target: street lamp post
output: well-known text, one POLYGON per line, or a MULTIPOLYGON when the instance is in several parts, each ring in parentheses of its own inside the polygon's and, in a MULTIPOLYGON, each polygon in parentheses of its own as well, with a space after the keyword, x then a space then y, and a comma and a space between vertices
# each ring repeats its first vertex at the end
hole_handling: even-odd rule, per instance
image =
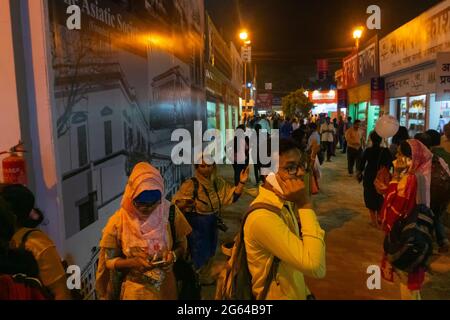
MULTIPOLYGON (((247 58, 245 59, 244 60, 244 101, 245 101, 244 105, 245 109, 245 112, 247 112, 247 106, 248 108, 247 99, 247 60, 249 58, 247 58)), ((243 42, 243 47, 246 52, 248 49, 248 45, 252 42, 249 40, 249 36, 247 31, 242 31, 239 35, 240 38, 243 42)))
POLYGON ((353 32, 353 38, 355 39, 356 43, 356 49, 359 50, 359 48, 360 40, 363 34, 364 28, 365 27, 357 27, 353 32))

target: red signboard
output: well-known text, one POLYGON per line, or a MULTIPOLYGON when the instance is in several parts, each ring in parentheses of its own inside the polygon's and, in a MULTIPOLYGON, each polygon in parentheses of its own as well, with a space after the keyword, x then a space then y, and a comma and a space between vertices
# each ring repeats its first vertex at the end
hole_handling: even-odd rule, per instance
POLYGON ((378 77, 376 78, 372 78, 371 81, 371 105, 380 106, 384 105, 385 101, 385 82, 384 78, 378 77))
POLYGON ((268 93, 257 94, 256 105, 256 107, 259 109, 271 110, 272 109, 273 95, 268 93))
POLYGON ((321 60, 317 60, 317 66, 318 78, 321 80, 325 79, 328 77, 329 67, 328 60, 326 59, 319 59, 321 60))
POLYGON ((337 94, 335 90, 332 90, 328 91, 317 91, 309 92, 309 97, 310 101, 314 104, 328 104, 337 103, 337 94))

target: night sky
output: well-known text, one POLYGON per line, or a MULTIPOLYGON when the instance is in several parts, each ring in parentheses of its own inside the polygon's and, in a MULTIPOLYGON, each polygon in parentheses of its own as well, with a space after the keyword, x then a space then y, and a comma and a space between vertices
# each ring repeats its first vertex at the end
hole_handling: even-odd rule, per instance
MULTIPOLYGON (((322 58, 331 58, 332 69, 338 69, 341 58, 349 53, 349 48, 355 45, 351 33, 355 26, 364 25, 369 16, 366 12, 368 5, 380 5, 381 11, 382 29, 377 32, 380 37, 384 36, 439 2, 438 0, 205 0, 206 8, 219 30, 222 30, 225 37, 239 45, 237 34, 241 26, 250 29, 253 43, 253 57, 258 66, 258 77, 282 77, 288 70, 297 71, 297 78, 305 78, 314 76, 315 64, 315 59, 322 58)), ((289 90, 293 87, 299 87, 298 81, 305 83, 306 79, 301 79, 294 83, 279 84, 282 90, 289 90)), ((366 33, 362 41, 376 34, 373 30, 366 33)), ((261 79, 266 82, 272 79, 261 79)))

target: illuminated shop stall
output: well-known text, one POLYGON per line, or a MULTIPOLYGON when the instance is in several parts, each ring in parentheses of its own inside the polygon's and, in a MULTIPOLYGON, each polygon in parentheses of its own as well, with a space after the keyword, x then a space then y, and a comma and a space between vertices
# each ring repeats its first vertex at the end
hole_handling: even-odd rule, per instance
POLYGON ((443 132, 443 126, 450 121, 450 54, 450 28, 435 28, 447 20, 450 1, 446 0, 438 4, 380 40, 380 68, 382 76, 386 78, 386 111, 398 118, 400 125, 407 127, 410 135, 413 136, 417 133, 432 129, 443 132), (406 46, 403 50, 395 50, 397 43, 404 43, 415 44, 406 46), (434 28, 422 28, 424 24, 434 28), (437 30, 430 34, 429 30, 437 30))

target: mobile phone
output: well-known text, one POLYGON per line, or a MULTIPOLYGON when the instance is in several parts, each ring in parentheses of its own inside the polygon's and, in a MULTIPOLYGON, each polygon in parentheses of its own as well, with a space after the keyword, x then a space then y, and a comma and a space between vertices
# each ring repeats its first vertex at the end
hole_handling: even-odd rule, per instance
POLYGON ((266 181, 276 190, 282 194, 284 194, 284 193, 277 180, 276 177, 275 173, 271 172, 266 178, 266 181))
POLYGON ((158 261, 150 262, 151 265, 156 266, 160 265, 165 263, 165 261, 163 260, 158 261))

